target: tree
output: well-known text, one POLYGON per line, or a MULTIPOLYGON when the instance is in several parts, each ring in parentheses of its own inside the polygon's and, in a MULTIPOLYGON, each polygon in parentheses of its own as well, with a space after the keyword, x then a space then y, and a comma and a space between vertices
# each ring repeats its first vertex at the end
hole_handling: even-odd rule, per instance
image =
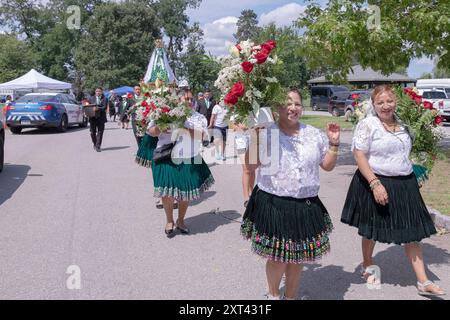
POLYGON ((106 3, 95 7, 93 14, 86 23, 86 29, 76 50, 75 57, 75 63, 77 70, 84 81, 84 88, 92 88, 99 85, 108 88, 112 88, 117 86, 135 84, 143 77, 150 53, 154 47, 154 40, 161 36, 157 18, 154 10, 143 2, 136 0, 127 0, 119 3, 106 3))
POLYGON ((297 21, 297 27, 307 27, 300 48, 307 59, 308 66, 314 70, 323 65, 329 66, 333 73, 333 78, 338 80, 344 78, 351 67, 354 57, 364 67, 371 67, 386 74, 393 72, 400 66, 407 67, 412 58, 417 57, 437 55, 441 57, 440 67, 449 68, 443 61, 450 61, 450 20, 447 16, 450 12, 450 2, 443 0, 427 1, 429 0, 409 1, 385 0, 354 0, 350 1, 330 0, 326 8, 322 8, 316 4, 309 5, 303 16, 297 21))
POLYGON ((187 37, 189 28, 188 24, 189 18, 186 14, 186 8, 197 8, 200 4, 202 0, 161 0, 155 3, 155 10, 157 11, 159 24, 165 34, 169 40, 167 48, 168 57, 170 62, 170 65, 174 71, 179 68, 179 55, 183 49, 183 42, 187 37))
POLYGON ((198 23, 195 23, 189 30, 188 44, 185 52, 181 56, 181 67, 179 70, 179 75, 187 79, 191 88, 195 91, 203 91, 205 87, 212 89, 218 73, 220 69, 220 64, 210 55, 206 55, 206 54, 203 42, 203 32, 198 23))
POLYGON ((237 28, 238 26, 237 32, 234 36, 238 42, 244 41, 249 39, 252 40, 257 36, 261 29, 258 25, 257 14, 252 10, 242 10, 239 18, 237 24, 237 28))
POLYGON ((18 40, 15 34, 0 34, 0 41, 2 44, 2 50, 0 50, 0 83, 12 80, 28 72, 30 69, 35 67, 37 56, 29 45, 24 41, 18 40))
POLYGON ((292 87, 292 86, 300 88, 307 86, 307 81, 310 77, 310 73, 307 69, 305 60, 297 49, 300 41, 298 31, 291 27, 278 28, 273 22, 260 30, 259 34, 255 38, 256 43, 263 43, 270 39, 276 40, 278 49, 278 56, 282 63, 282 68, 274 69, 279 71, 279 74, 275 75, 279 80, 283 87, 292 87))

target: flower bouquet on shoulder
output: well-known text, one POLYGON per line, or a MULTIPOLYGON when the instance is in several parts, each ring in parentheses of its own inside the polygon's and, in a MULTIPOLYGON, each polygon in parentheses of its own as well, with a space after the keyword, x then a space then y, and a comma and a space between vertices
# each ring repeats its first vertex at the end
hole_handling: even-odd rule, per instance
MULTIPOLYGON (((398 122, 406 127, 412 139, 412 149, 410 154, 410 158, 413 163, 413 169, 420 187, 428 178, 439 152, 438 145, 439 141, 445 136, 441 124, 443 121, 440 111, 434 108, 431 102, 423 100, 415 88, 405 88, 397 87, 395 90, 397 101, 397 107, 395 115, 398 122)), ((359 102, 358 100, 352 120, 355 127, 357 123, 374 110, 370 100, 359 102)))
POLYGON ((167 86, 161 81, 158 80, 154 83, 141 83, 141 91, 143 94, 133 107, 135 108, 136 116, 137 134, 141 136, 145 135, 149 124, 152 121, 159 127, 161 131, 165 131, 169 129, 179 128, 183 127, 185 121, 192 113, 192 109, 188 106, 179 102, 178 98, 173 88, 167 86))
POLYGON ((285 103, 286 93, 279 82, 277 78, 273 76, 275 70, 280 64, 276 55, 277 45, 275 41, 270 40, 262 44, 256 44, 248 40, 241 42, 230 49, 230 55, 222 60, 222 68, 214 85, 221 91, 223 101, 229 109, 228 116, 237 122, 242 123, 249 127, 263 127, 268 125, 273 122, 272 112, 271 108, 276 107, 285 103))

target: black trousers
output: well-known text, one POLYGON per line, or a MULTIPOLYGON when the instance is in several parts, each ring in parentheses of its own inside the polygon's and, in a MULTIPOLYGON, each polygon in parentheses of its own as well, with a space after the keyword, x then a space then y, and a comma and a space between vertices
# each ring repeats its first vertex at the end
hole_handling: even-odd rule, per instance
POLYGON ((105 127, 105 122, 101 119, 95 118, 91 118, 89 119, 90 125, 90 132, 92 141, 94 145, 94 146, 99 148, 101 147, 103 135, 105 127))
POLYGON ((139 147, 143 137, 138 136, 137 133, 137 128, 136 123, 135 114, 132 114, 131 117, 131 121, 133 132, 134 135, 138 146, 139 147))

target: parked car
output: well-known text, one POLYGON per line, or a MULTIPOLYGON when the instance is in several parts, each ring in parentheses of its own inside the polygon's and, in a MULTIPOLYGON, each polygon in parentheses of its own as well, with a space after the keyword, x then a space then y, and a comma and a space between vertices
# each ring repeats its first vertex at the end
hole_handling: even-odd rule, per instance
POLYGON ((441 114, 445 122, 450 122, 450 100, 445 90, 431 89, 424 89, 422 93, 422 97, 424 101, 428 101, 432 103, 434 108, 440 110, 442 114, 441 114))
POLYGON ((424 90, 436 90, 445 91, 448 98, 450 98, 450 79, 418 79, 417 82, 416 86, 418 90, 420 95, 422 95, 424 90))
POLYGON ((84 117, 81 104, 76 101, 71 95, 62 93, 30 93, 21 97, 6 108, 6 123, 13 134, 19 134, 23 128, 34 128, 32 127, 43 128, 54 127, 60 132, 65 132, 70 125, 78 125, 82 127, 87 127, 87 119, 84 117))
POLYGON ((359 102, 370 99, 371 92, 366 90, 357 90, 355 91, 351 91, 347 96, 331 100, 328 107, 328 112, 337 117, 340 116, 345 115, 345 120, 348 121, 352 115, 354 111, 356 104, 356 98, 359 102))
POLYGON ((319 110, 323 110, 327 111, 329 104, 331 100, 340 98, 347 97, 350 92, 347 87, 343 86, 327 85, 311 87, 311 108, 315 111, 319 110))

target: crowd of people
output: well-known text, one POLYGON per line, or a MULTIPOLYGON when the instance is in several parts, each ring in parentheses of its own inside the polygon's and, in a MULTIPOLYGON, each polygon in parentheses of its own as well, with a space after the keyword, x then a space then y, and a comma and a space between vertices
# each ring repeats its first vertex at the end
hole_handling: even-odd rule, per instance
MULTIPOLYGON (((240 230, 242 236, 251 241, 252 252, 266 259, 266 273, 269 299, 295 299, 298 291, 301 272, 305 263, 315 261, 330 251, 330 234, 333 229, 332 221, 326 208, 318 196, 320 185, 319 170, 332 171, 336 165, 340 143, 340 126, 335 123, 328 123, 325 132, 301 122, 303 106, 300 91, 293 89, 289 90, 285 104, 275 107, 275 123, 265 128, 250 128, 227 117, 227 106, 214 100, 209 91, 200 92, 195 100, 190 89, 185 88, 178 93, 180 101, 187 103, 193 108, 193 113, 186 123, 179 140, 171 141, 172 134, 171 130, 162 130, 152 121, 144 138, 135 136, 139 148, 137 154, 138 163, 152 169, 154 195, 160 200, 166 216, 164 232, 168 238, 174 238, 177 230, 182 234, 189 234, 189 227, 184 223, 190 201, 197 199, 214 184, 214 178, 199 151, 202 144, 214 142, 217 160, 224 159, 228 126, 234 132, 236 151, 242 162, 242 191, 245 211, 240 230), (189 154, 172 154, 171 158, 159 159, 166 145, 171 142, 176 144, 183 139, 188 139, 196 145, 189 154), (271 154, 276 154, 276 167, 266 171, 271 164, 260 162, 261 148, 271 154), (280 292, 280 285, 283 275, 286 280, 285 292, 280 292), (178 207, 178 218, 174 219, 174 211, 178 207)), ((412 139, 406 126, 395 117, 396 97, 390 86, 382 85, 374 89, 371 98, 373 109, 366 118, 359 122, 354 133, 352 149, 358 167, 352 179, 341 215, 341 222, 357 228, 362 238, 362 253, 361 276, 369 282, 376 281, 370 271, 374 266, 372 256, 376 242, 402 245, 417 277, 418 294, 438 296, 446 293, 427 278, 420 241, 437 232, 421 196, 409 156, 412 145, 412 139)), ((97 104, 101 114, 98 120, 91 122, 91 137, 96 150, 100 148, 107 108, 99 90, 90 102, 97 104)), ((140 96, 140 87, 136 86, 132 100, 140 96)), ((110 100, 109 108, 116 107, 115 97, 110 100)), ((127 114, 127 118, 133 122, 133 114, 127 114)))

